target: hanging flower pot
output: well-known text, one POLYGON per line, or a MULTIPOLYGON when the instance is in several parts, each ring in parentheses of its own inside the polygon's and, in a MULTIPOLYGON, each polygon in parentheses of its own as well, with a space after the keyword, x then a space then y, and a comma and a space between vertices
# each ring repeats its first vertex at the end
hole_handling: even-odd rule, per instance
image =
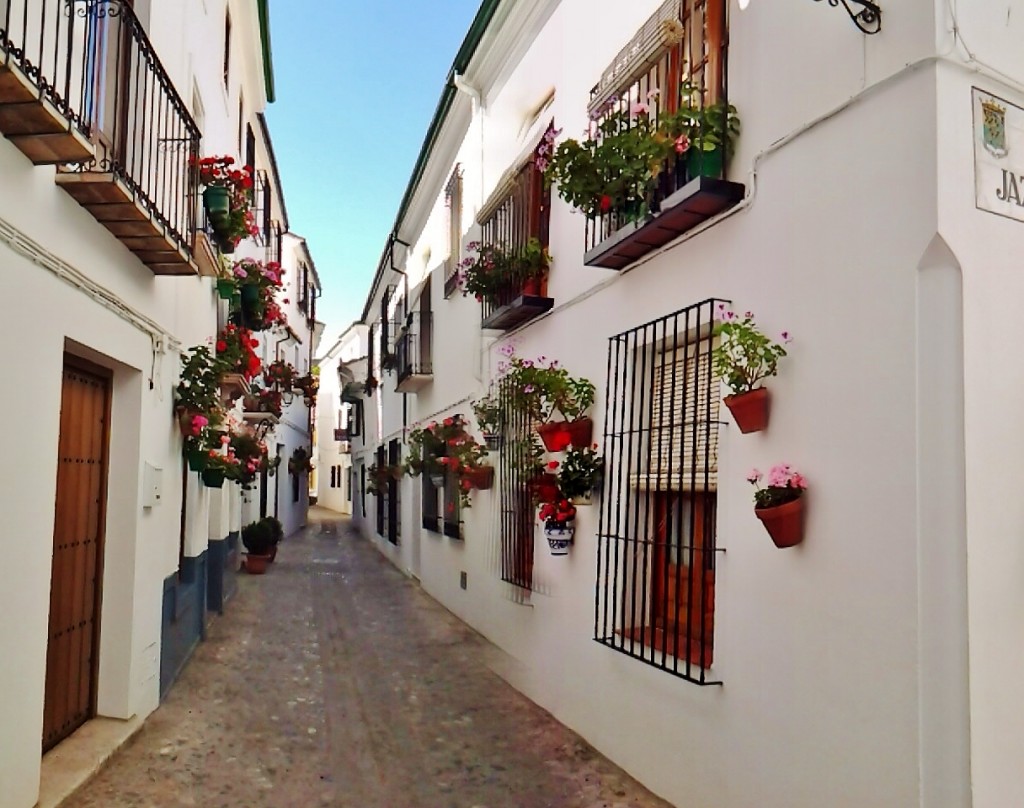
POLYGON ((216 288, 219 298, 226 300, 230 300, 234 296, 236 287, 235 282, 229 279, 222 278, 217 280, 216 284, 216 288))
POLYGON ((483 437, 484 439, 485 445, 488 451, 499 451, 503 444, 503 435, 496 433, 484 433, 483 437))
POLYGON ((494 467, 485 465, 467 470, 462 473, 463 479, 468 481, 473 488, 480 490, 487 490, 492 487, 494 479, 494 467))
POLYGON ((202 482, 206 487, 213 488, 222 488, 225 480, 225 476, 223 471, 219 469, 205 468, 201 473, 202 482))
POLYGON ((217 234, 215 239, 220 252, 226 255, 230 255, 234 253, 236 249, 236 242, 232 239, 230 237, 217 234))
POLYGON ((266 573, 268 564, 270 563, 270 555, 257 555, 249 553, 245 557, 245 568, 248 573, 254 575, 261 575, 266 573))
POLYGON ((441 488, 444 486, 446 477, 444 473, 432 473, 429 475, 432 485, 436 488, 441 488))
POLYGON ((562 452, 568 447, 571 441, 570 432, 565 421, 557 421, 543 424, 537 427, 536 431, 541 438, 547 451, 552 452, 562 452))
POLYGON ((758 388, 742 394, 725 396, 724 400, 741 432, 745 434, 764 430, 768 425, 770 397, 769 392, 766 388, 758 388))
POLYGON ((179 427, 182 437, 186 438, 198 436, 204 426, 208 426, 208 419, 202 413, 190 410, 179 411, 178 420, 179 427))
POLYGON ((788 548, 801 543, 803 538, 803 499, 799 498, 785 504, 769 508, 755 508, 755 514, 761 521, 775 544, 779 548, 788 548))
POLYGON ((223 186, 209 186, 203 192, 203 200, 207 215, 211 223, 217 225, 226 222, 230 215, 230 189, 223 186))
POLYGON ((205 451, 189 451, 187 454, 188 466, 191 471, 196 472, 201 472, 206 468, 208 455, 205 451))
POLYGON ((545 521, 543 530, 548 543, 551 554, 555 556, 563 556, 568 554, 571 543, 572 545, 575 529, 574 519, 564 520, 549 520, 545 521))
POLYGON ((593 422, 591 418, 587 417, 583 417, 568 423, 566 427, 571 445, 575 447, 587 447, 591 445, 593 436, 593 422))
POLYGON ((260 288, 257 284, 249 283, 245 283, 240 286, 240 298, 243 309, 250 311, 254 310, 258 307, 260 300, 260 288))

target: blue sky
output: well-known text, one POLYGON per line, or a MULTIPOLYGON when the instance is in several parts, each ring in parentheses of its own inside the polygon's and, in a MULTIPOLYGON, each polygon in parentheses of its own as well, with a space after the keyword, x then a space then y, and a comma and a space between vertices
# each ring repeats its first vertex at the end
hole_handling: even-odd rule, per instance
POLYGON ((325 340, 332 340, 361 313, 366 293, 451 64, 479 6, 479 0, 271 0, 271 28, 277 99, 267 113, 286 197, 291 230, 307 238, 324 286, 324 296, 318 306, 318 318, 328 323, 325 340))

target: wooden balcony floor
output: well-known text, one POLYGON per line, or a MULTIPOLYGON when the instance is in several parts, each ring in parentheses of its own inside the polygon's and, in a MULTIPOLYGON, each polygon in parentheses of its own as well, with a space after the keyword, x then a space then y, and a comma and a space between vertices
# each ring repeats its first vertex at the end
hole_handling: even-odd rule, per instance
POLYGON ((58 172, 56 182, 85 208, 132 252, 156 275, 187 276, 199 274, 199 267, 174 235, 154 219, 143 203, 136 199, 126 184, 110 172, 58 172))
POLYGON ((0 132, 4 135, 36 165, 83 162, 92 159, 94 151, 90 143, 49 100, 41 97, 38 90, 17 65, 0 61, 0 132))

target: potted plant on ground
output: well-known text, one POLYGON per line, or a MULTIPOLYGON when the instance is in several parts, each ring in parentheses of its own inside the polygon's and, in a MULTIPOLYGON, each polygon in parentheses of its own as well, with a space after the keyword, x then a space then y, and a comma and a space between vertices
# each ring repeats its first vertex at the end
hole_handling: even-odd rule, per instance
POLYGON ((271 540, 271 544, 269 552, 269 562, 273 563, 276 558, 279 543, 283 538, 283 525, 276 517, 268 516, 260 521, 266 525, 270 535, 271 540))
POLYGON ((558 487, 562 495, 574 505, 591 505, 592 493, 599 487, 603 473, 603 458, 597 454, 597 443, 589 447, 572 447, 568 450, 564 459, 556 466, 558 487))
POLYGON ((245 525, 241 531, 241 538, 247 552, 245 563, 246 571, 250 574, 259 575, 264 574, 271 559, 271 549, 274 543, 273 538, 273 528, 264 520, 245 525))
POLYGON ((539 517, 544 523, 543 530, 548 543, 551 554, 557 556, 567 555, 574 536, 576 509, 568 500, 563 498, 557 501, 542 503, 539 513, 539 517))
POLYGON ((482 433, 486 447, 489 451, 496 451, 501 448, 503 435, 503 424, 504 420, 501 405, 497 398, 488 395, 472 403, 472 407, 479 427, 482 433))
POLYGON ((718 306, 715 334, 718 342, 713 349, 712 360, 714 371, 733 392, 724 399, 742 434, 763 430, 767 426, 769 414, 769 391, 760 385, 763 380, 776 375, 779 360, 788 354, 782 345, 790 341, 790 333, 783 331, 780 337, 781 343, 773 342, 755 326, 753 313, 749 311, 741 317, 728 309, 724 303, 718 306))
POLYGON ((767 478, 766 487, 762 489, 759 484, 762 478, 761 472, 754 468, 748 475, 747 480, 755 486, 755 515, 761 520, 776 546, 780 548, 786 548, 801 543, 803 538, 803 495, 807 487, 806 479, 787 464, 780 464, 772 467, 767 478))
POLYGON ((474 241, 467 245, 468 252, 476 254, 468 256, 459 265, 458 283, 464 296, 470 295, 493 306, 506 304, 520 294, 540 294, 540 280, 546 275, 551 262, 550 254, 537 238, 530 238, 524 247, 518 249, 499 244, 483 244, 474 241))

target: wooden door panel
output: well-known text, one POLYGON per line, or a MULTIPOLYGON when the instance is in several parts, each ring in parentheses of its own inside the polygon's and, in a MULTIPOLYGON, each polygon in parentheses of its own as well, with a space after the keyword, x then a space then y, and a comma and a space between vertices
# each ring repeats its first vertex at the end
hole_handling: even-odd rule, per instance
POLYGON ((63 376, 54 527, 43 734, 43 751, 59 743, 94 714, 94 710, 106 483, 110 393, 108 376, 98 369, 92 369, 68 357, 63 376))

